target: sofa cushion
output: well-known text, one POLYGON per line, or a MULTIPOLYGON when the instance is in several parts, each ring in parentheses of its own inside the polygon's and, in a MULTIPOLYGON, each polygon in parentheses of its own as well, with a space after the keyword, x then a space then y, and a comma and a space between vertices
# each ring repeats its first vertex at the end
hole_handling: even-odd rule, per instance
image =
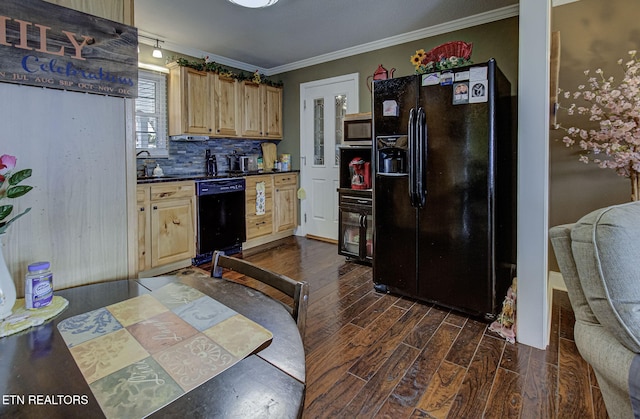
POLYGON ((629 374, 629 386, 631 403, 635 418, 640 418, 640 355, 636 355, 633 359, 629 374))
POLYGON ((599 322, 611 332, 625 347, 636 353, 640 353, 640 202, 633 202, 597 210, 581 218, 572 229, 572 248, 580 280, 588 303, 599 322))

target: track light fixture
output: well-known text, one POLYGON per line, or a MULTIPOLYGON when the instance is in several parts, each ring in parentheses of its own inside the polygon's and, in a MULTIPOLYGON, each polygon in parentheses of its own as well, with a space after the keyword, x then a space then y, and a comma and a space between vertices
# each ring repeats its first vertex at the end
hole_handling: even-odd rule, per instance
POLYGON ((156 44, 152 53, 152 56, 155 58, 162 58, 163 56, 161 48, 159 44, 159 42, 163 42, 156 39, 156 44))

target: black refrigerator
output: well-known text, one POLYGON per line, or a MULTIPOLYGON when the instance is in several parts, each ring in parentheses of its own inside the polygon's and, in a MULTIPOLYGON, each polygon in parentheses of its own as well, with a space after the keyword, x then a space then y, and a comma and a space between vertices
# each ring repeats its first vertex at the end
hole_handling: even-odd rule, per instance
POLYGON ((374 234, 373 280, 376 290, 409 296, 490 320, 498 314, 507 289, 516 273, 516 154, 515 117, 510 84, 493 59, 487 62, 436 73, 375 81, 373 88, 374 148, 373 210, 374 234))

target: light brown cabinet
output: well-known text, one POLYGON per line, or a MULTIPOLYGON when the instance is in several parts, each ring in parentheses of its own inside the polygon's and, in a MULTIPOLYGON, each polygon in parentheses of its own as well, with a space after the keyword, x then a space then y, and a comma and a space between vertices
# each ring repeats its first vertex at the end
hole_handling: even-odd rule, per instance
POLYGON ((241 117, 241 135, 246 137, 280 139, 282 138, 282 88, 265 85, 260 85, 244 80, 241 84, 242 110, 241 117))
POLYGON ((170 72, 168 82, 168 93, 169 135, 181 135, 185 134, 204 135, 215 137, 228 137, 282 139, 282 88, 253 83, 247 80, 240 82, 233 78, 180 66, 176 63, 168 64, 170 72))
POLYGON ((214 107, 215 135, 236 137, 239 133, 239 122, 240 118, 239 97, 239 83, 235 79, 218 75, 211 75, 215 80, 213 86, 214 107))
POLYGON ((178 65, 174 63, 169 65, 170 72, 168 81, 169 135, 193 134, 202 135, 212 135, 215 131, 213 91, 213 75, 209 73, 178 65))
POLYGON ((287 173, 285 174, 278 174, 274 175, 274 228, 275 232, 280 232, 294 229, 297 225, 297 191, 298 177, 296 173, 287 173))
POLYGON ((283 137, 282 116, 282 111, 283 107, 282 100, 283 89, 278 87, 268 86, 263 86, 264 91, 265 103, 263 122, 264 126, 265 137, 275 139, 280 139, 283 137))
POLYGON ((246 201, 246 230, 247 240, 243 245, 243 250, 249 249, 275 241, 292 235, 297 225, 297 218, 298 206, 297 197, 298 177, 297 173, 285 173, 245 177, 246 187, 245 193, 246 201), (264 210, 262 214, 256 212, 258 197, 257 184, 264 181, 264 210))
POLYGON ((264 175, 262 176, 251 176, 245 178, 246 186, 245 192, 246 230, 246 234, 247 242, 260 237, 269 235, 273 233, 273 180, 272 175, 264 175), (263 206, 258 204, 258 185, 264 185, 264 191, 259 194, 263 194, 264 202, 263 206))
POLYGON ((138 270, 144 270, 151 266, 151 252, 147 243, 150 243, 150 228, 151 224, 150 217, 150 187, 137 186, 137 191, 138 229, 138 270))
POLYGON ((241 135, 248 137, 263 137, 263 113, 264 105, 261 86, 252 82, 244 81, 241 84, 242 99, 241 126, 241 135))
POLYGON ((155 273, 161 273, 163 267, 168 266, 170 270, 178 267, 190 265, 191 258, 195 257, 195 186, 193 182, 171 182, 143 185, 139 185, 137 190, 139 211, 138 222, 139 254, 139 271, 151 271, 155 273))

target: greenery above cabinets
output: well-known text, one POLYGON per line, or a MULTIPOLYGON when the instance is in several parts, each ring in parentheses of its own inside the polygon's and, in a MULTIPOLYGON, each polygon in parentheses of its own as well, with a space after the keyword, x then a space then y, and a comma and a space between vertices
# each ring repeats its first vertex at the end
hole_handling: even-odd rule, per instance
POLYGON ((236 73, 217 63, 209 61, 205 58, 202 58, 198 60, 192 61, 182 58, 178 58, 176 62, 179 66, 188 67, 197 70, 211 72, 242 81, 247 80, 257 84, 263 84, 276 87, 283 87, 283 81, 275 81, 268 79, 265 75, 258 72, 257 70, 253 73, 248 74, 243 72, 236 73))

